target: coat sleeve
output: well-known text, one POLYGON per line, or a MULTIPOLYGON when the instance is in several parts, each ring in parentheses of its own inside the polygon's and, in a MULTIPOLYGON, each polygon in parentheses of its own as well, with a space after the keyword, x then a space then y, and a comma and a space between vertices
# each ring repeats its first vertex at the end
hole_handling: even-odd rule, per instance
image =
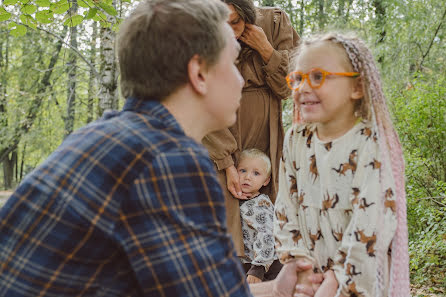
POLYGON ((297 45, 300 38, 296 31, 294 29, 286 13, 279 9, 275 9, 273 17, 272 45, 274 49, 273 53, 268 63, 262 67, 266 75, 266 82, 276 96, 281 99, 285 99, 290 96, 291 92, 287 86, 286 81, 286 77, 289 71, 289 65, 291 54, 294 49, 297 45))
POLYGON ((309 254, 307 249, 304 244, 299 224, 297 212, 298 208, 297 202, 298 198, 298 190, 296 176, 296 171, 293 165, 293 127, 286 134, 284 143, 283 156, 280 167, 279 176, 279 191, 275 202, 274 221, 274 232, 276 244, 276 251, 281 262, 284 263, 291 258, 306 258, 314 263, 314 258, 309 254))
POLYGON ((224 129, 219 131, 213 132, 207 135, 203 138, 202 142, 209 152, 210 157, 216 165, 218 170, 223 170, 235 164, 234 163, 232 155, 237 151, 238 147, 235 138, 229 129, 224 129))

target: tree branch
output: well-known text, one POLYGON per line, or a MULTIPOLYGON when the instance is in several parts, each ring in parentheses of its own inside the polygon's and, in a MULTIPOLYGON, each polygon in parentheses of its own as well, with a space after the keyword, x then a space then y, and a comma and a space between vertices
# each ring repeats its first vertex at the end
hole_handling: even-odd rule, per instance
POLYGON ((440 29, 444 19, 445 19, 446 13, 446 8, 445 10, 442 17, 440 22, 430 43, 426 52, 423 56, 421 61, 419 65, 419 68, 420 70, 425 59, 429 53, 429 52, 432 47, 434 41, 437 36, 438 33, 440 29))
POLYGON ((80 52, 69 43, 65 42, 63 38, 45 29, 38 27, 37 29, 42 31, 59 39, 63 44, 67 46, 81 58, 90 68, 94 74, 96 78, 100 81, 100 77, 94 65, 91 64, 80 52))

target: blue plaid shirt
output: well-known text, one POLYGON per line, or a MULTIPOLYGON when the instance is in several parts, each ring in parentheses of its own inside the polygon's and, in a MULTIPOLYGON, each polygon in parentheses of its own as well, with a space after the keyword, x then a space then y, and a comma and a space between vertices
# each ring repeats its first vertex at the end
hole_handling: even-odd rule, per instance
POLYGON ((121 112, 116 112, 73 133, 63 143, 41 166, 28 175, 0 211, 0 296, 167 296, 251 296, 225 224, 225 203, 213 166, 204 147, 185 135, 175 118, 159 103, 142 101, 129 98, 121 112))

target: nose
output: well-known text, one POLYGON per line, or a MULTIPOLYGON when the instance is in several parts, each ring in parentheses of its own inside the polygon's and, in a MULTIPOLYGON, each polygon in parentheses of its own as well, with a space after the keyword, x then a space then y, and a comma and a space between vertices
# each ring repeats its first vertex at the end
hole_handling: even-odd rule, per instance
POLYGON ((309 84, 309 78, 307 77, 305 77, 299 89, 298 88, 298 92, 303 93, 308 92, 312 89, 310 85, 309 84))

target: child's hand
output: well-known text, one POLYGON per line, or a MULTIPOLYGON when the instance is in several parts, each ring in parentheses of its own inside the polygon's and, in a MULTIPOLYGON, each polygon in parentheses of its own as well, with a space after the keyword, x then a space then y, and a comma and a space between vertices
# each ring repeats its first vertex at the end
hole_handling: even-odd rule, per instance
POLYGON ((314 296, 315 297, 334 297, 336 294, 338 287, 338 283, 334 273, 332 270, 328 270, 328 271, 324 273, 324 279, 321 285, 314 296))
POLYGON ((322 274, 320 273, 314 273, 312 269, 306 271, 298 273, 298 280, 295 288, 294 297, 310 297, 314 296, 314 295, 321 284, 324 278, 322 274))
POLYGON ((259 283, 263 281, 261 279, 256 277, 257 276, 249 275, 248 274, 247 279, 248 284, 259 283))

